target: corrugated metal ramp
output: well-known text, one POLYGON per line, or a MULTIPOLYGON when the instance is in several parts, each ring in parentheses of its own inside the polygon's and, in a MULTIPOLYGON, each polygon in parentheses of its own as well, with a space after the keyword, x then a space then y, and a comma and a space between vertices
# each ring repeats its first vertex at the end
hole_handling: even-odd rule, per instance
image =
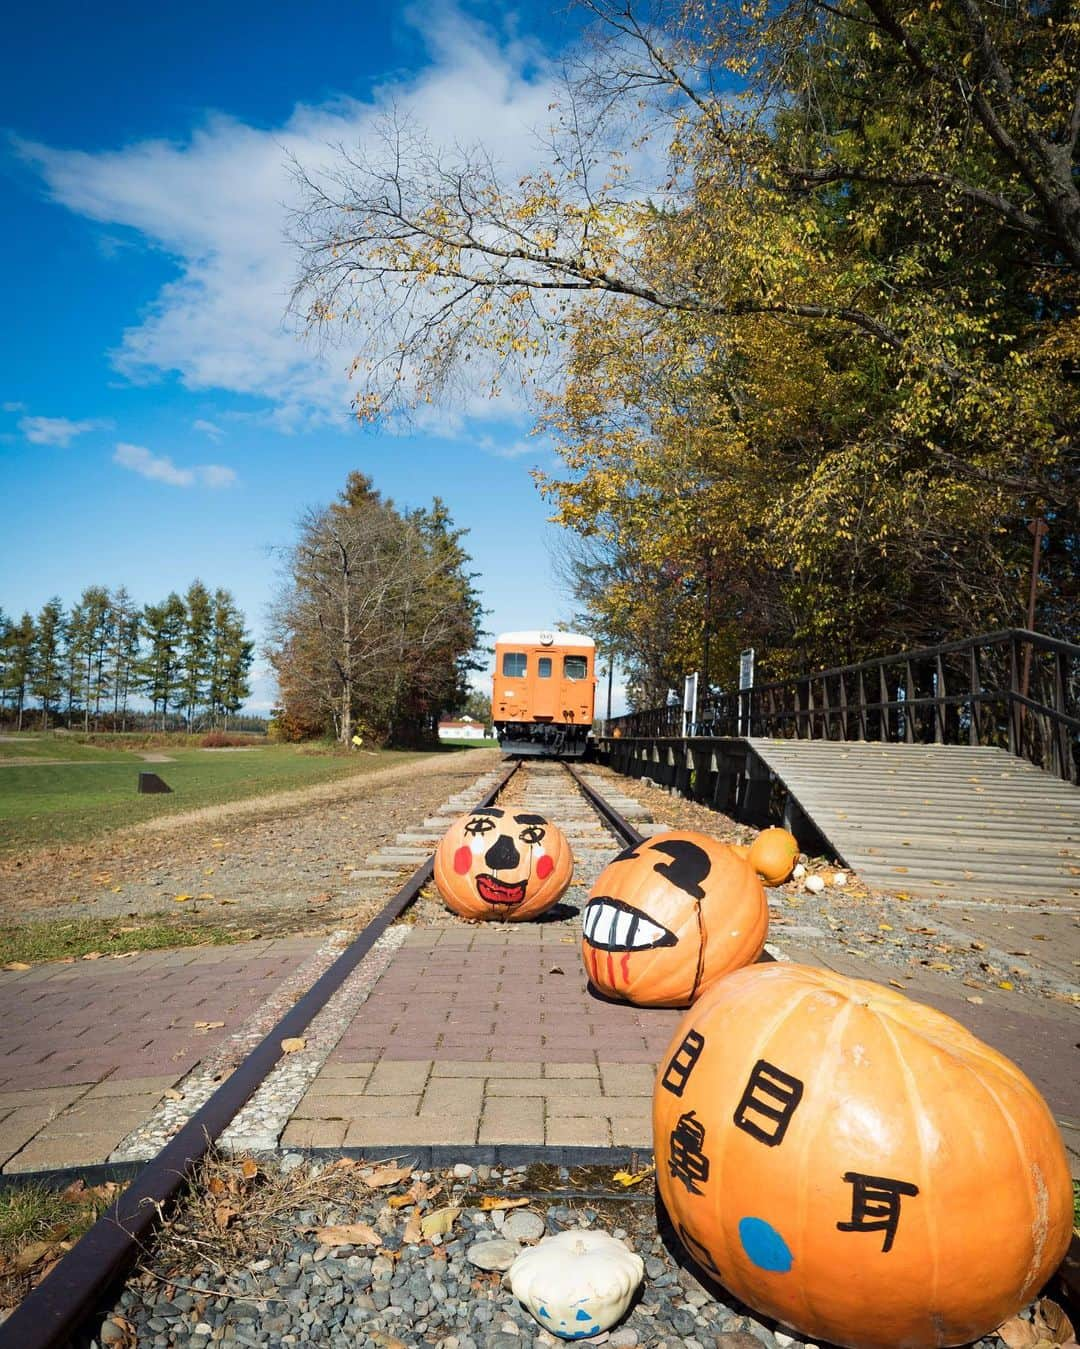
POLYGON ((848 866, 873 888, 961 899, 1003 899, 1074 904, 1080 901, 1080 790, 1003 751, 995 748, 751 738, 749 747, 771 770, 848 866))

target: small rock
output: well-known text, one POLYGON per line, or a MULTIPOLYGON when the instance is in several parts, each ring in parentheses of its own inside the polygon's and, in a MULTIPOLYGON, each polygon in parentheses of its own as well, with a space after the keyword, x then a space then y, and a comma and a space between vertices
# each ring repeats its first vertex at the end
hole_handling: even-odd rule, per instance
POLYGON ((633 1349, 639 1342, 639 1336, 637 1331, 630 1327, 625 1327, 610 1333, 609 1342, 615 1349, 633 1349))
POLYGON ((127 1331, 110 1320, 106 1320, 102 1325, 99 1336, 102 1345, 116 1344, 121 1345, 127 1341, 127 1331))
POLYGON ((280 1170, 282 1174, 287 1174, 293 1171, 303 1164, 303 1156, 298 1153, 286 1153, 282 1158, 280 1164, 280 1170))
POLYGON ((213 1327, 204 1321, 201 1321, 194 1326, 194 1334, 210 1337, 213 1333, 213 1327))
POLYGON ((785 1349, 794 1344, 795 1341, 793 1337, 779 1330, 773 1331, 773 1337, 778 1345, 785 1349))
POLYGON ((803 882, 803 886, 806 891, 812 893, 819 893, 825 889, 825 883, 822 877, 817 875, 808 875, 803 882))
POLYGON ((832 880, 833 886, 840 887, 846 886, 848 878, 846 873, 842 872, 838 872, 833 875, 832 880))
POLYGON ((474 1173, 474 1169, 471 1165, 463 1163, 459 1163, 454 1165, 452 1172, 455 1179, 462 1180, 466 1180, 471 1179, 474 1173))
POLYGON ((745 1331, 731 1331, 718 1334, 715 1341, 716 1349, 760 1349, 761 1342, 756 1336, 745 1331))
POLYGON ((537 1214, 526 1210, 519 1209, 506 1214, 502 1227, 502 1233, 507 1238, 521 1241, 536 1240, 543 1236, 545 1229, 545 1220, 537 1214))
POLYGON ((491 1271, 502 1271, 508 1269, 522 1249, 519 1244, 500 1238, 490 1240, 477 1242, 470 1246, 466 1253, 466 1257, 474 1266, 491 1271))
POLYGON ((650 1257, 645 1260, 645 1272, 647 1277, 652 1280, 659 1278, 666 1272, 666 1267, 663 1261, 655 1257, 650 1257))

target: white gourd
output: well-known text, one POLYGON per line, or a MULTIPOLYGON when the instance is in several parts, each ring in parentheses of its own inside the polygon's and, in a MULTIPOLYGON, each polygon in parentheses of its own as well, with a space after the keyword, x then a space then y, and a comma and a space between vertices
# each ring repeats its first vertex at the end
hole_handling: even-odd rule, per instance
POLYGON ((622 1242, 599 1231, 567 1230, 523 1251, 510 1267, 507 1276, 514 1294, 548 1332, 566 1340, 589 1337, 609 1328, 623 1316, 644 1274, 643 1260, 622 1242))

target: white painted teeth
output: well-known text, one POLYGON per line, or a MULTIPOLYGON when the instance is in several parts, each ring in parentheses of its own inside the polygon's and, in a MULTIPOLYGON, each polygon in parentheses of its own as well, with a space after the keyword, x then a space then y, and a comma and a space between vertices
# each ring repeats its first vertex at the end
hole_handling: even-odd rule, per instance
POLYGON ((629 951, 674 944, 676 938, 668 930, 646 918, 641 913, 622 902, 599 898, 587 903, 583 921, 583 932, 586 940, 598 949, 629 951))

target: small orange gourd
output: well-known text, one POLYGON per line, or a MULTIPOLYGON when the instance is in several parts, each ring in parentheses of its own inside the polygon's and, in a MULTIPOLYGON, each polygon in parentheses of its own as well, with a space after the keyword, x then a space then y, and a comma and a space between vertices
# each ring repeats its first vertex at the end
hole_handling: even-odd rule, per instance
POLYGON ((646 1006, 680 1007, 689 1005, 705 989, 729 971, 757 959, 763 949, 768 927, 768 906, 762 885, 751 866, 727 845, 692 831, 672 831, 654 836, 625 851, 602 872, 591 890, 583 915, 582 956, 592 986, 608 996, 646 1006))
POLYGON ((657 1076, 653 1116, 657 1176, 665 1207, 690 1255, 746 1303, 817 1341, 864 1349, 927 1349, 965 1344, 987 1334, 1031 1299, 1063 1258, 1071 1236, 1072 1198, 1068 1162, 1054 1119, 1038 1091, 1016 1066, 950 1018, 882 986, 789 962, 738 970, 717 983, 683 1018, 657 1076))
POLYGON ((475 920, 518 921, 534 918, 555 904, 570 884, 575 863, 569 843, 561 830, 542 815, 522 806, 481 808, 457 819, 444 836, 435 852, 434 879, 446 906, 463 918, 475 920))
POLYGON ((799 855, 799 845, 794 836, 786 829, 771 827, 760 832, 749 847, 748 860, 767 886, 780 885, 789 878, 799 855))

